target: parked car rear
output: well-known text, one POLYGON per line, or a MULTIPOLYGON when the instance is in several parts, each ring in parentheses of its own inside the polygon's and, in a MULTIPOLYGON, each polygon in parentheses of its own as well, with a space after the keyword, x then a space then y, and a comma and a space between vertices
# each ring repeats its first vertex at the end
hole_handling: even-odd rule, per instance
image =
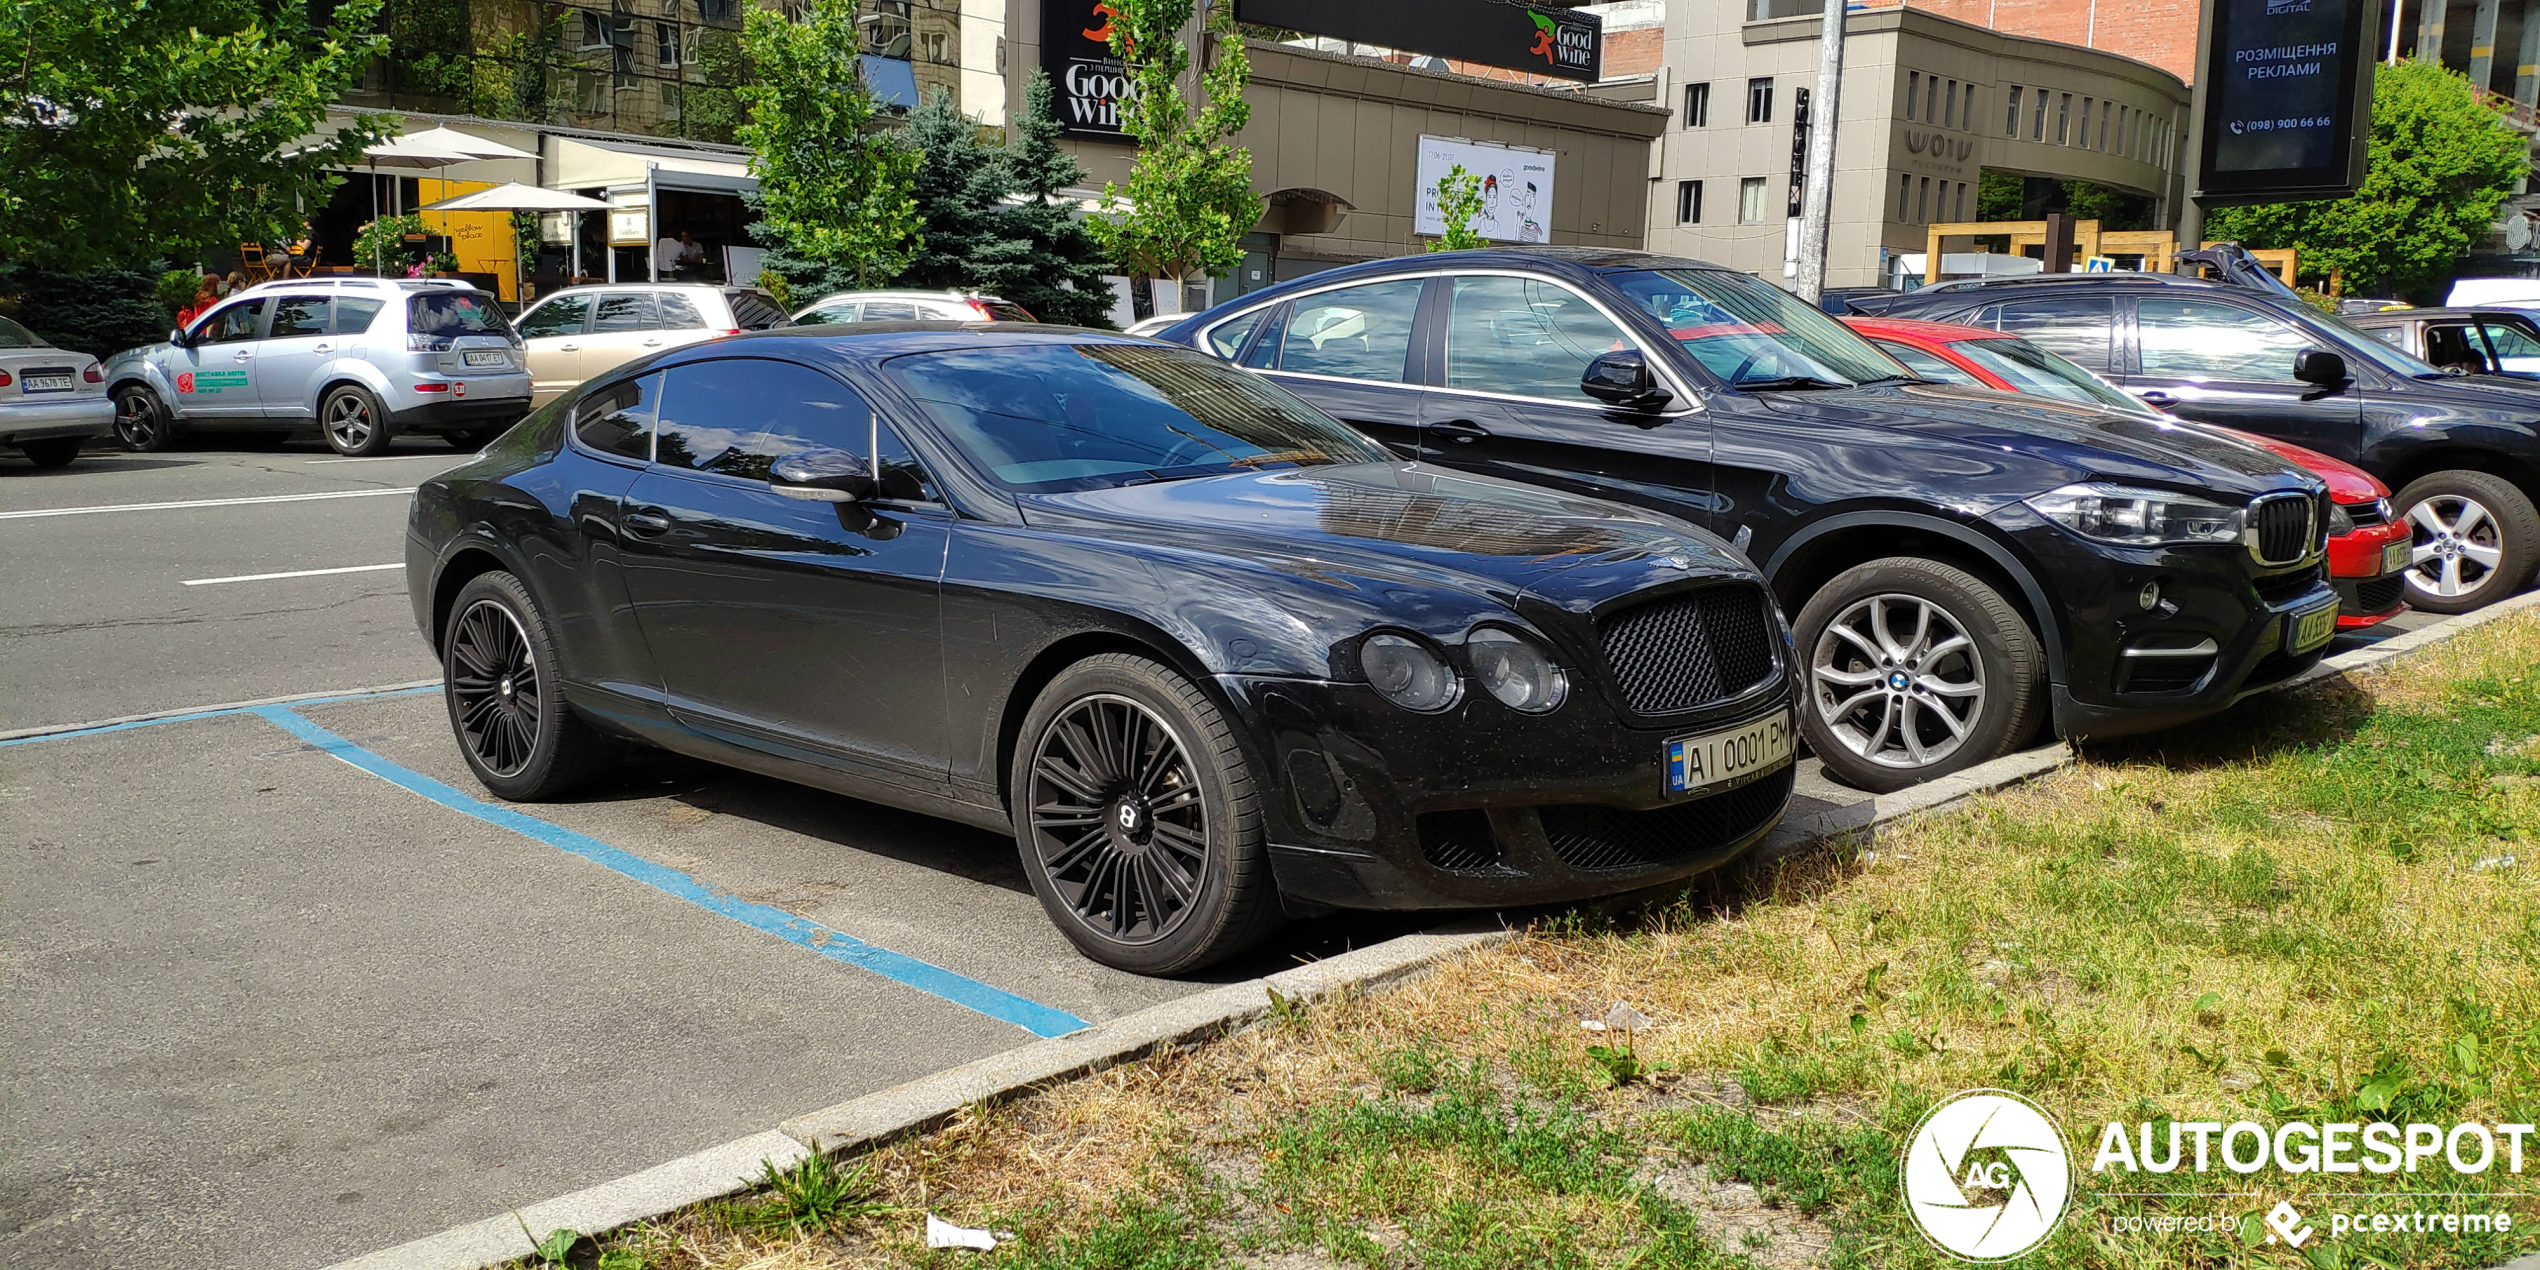
POLYGON ((355 278, 303 278, 257 285, 219 304, 162 343, 118 353, 105 368, 115 407, 115 430, 127 449, 161 450, 181 432, 227 432, 270 440, 314 427, 339 454, 376 455, 402 432, 434 432, 461 449, 474 449, 528 412, 531 383, 520 346, 494 296, 456 281, 355 278))
POLYGON ((523 312, 513 325, 527 349, 535 404, 542 405, 592 377, 641 355, 723 336, 790 325, 791 321, 768 294, 754 289, 706 284, 640 283, 576 287, 549 293, 523 312))
POLYGON ((87 442, 112 434, 114 414, 101 366, 93 356, 56 347, 15 321, 0 317, 0 447, 16 448, 37 467, 56 468, 73 462, 87 442))

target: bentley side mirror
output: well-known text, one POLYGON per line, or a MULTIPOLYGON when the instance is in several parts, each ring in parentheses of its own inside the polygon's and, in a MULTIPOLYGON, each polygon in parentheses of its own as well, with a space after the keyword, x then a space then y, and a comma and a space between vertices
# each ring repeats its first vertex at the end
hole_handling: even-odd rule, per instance
POLYGON ((1593 399, 1625 409, 1643 411, 1656 410, 1672 399, 1672 394, 1658 385, 1642 353, 1636 350, 1617 350, 1600 355, 1587 366, 1581 377, 1581 391, 1593 399))
POLYGON ((2317 349, 2304 349, 2296 354, 2293 369, 2294 377, 2299 381, 2325 387, 2335 387, 2346 383, 2349 378, 2344 360, 2340 354, 2317 349))
POLYGON ((875 497, 877 487, 866 459, 849 451, 824 449, 807 451, 782 457, 771 466, 769 486, 775 495, 807 501, 847 504, 860 502, 875 497))

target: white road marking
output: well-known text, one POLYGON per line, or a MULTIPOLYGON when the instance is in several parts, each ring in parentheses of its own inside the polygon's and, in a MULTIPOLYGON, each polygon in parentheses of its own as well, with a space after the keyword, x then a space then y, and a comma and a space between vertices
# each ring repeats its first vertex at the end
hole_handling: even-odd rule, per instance
POLYGON ((192 580, 185 580, 181 584, 187 586, 199 586, 385 571, 405 568, 399 563, 242 575, 192 580))
POLYGON ((0 512, 0 520, 8 520, 156 510, 185 509, 296 502, 394 495, 412 495, 416 487, 401 487, 286 495, 38 509, 0 512))

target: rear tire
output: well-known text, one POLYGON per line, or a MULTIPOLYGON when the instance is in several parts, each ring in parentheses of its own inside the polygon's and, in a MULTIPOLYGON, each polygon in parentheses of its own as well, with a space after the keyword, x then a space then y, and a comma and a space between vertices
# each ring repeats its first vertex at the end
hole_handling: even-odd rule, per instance
POLYGON ((2540 562, 2540 512, 2520 489, 2503 478, 2477 471, 2457 470, 2434 473, 2410 483, 2393 502, 2414 533, 2414 557, 2406 573, 2408 604, 2434 613, 2457 614, 2483 608, 2524 589, 2540 562))
POLYGON ((591 727, 563 698, 555 638, 523 584, 512 574, 496 570, 470 580, 455 599, 442 640, 445 702, 460 750, 480 782, 497 795, 517 802, 555 799, 585 785, 609 770, 623 754, 624 743, 591 727))
POLYGON ((25 457, 35 466, 42 469, 57 469, 73 463, 82 450, 86 438, 70 437, 25 442, 20 447, 25 457))
POLYGON ((1232 955, 1262 940, 1285 919, 1271 874, 1259 788, 1228 721, 1214 703, 1183 675, 1148 657, 1105 653, 1069 667, 1043 690, 1019 730, 1009 789, 1023 867, 1052 922, 1088 957, 1116 968, 1149 975, 1185 974, 1232 955))
POLYGON ((1890 792, 2001 756, 2034 733, 2039 722, 2044 674, 2039 644, 2020 614, 1992 586, 1969 572, 1928 559, 1900 557, 1871 561, 1838 575, 1811 597, 1794 622, 1797 651, 1806 680, 1799 724, 1812 750, 1836 779, 1874 793, 1890 792))
POLYGON ((115 432, 118 440, 126 450, 139 453, 164 451, 172 442, 174 429, 168 413, 151 390, 135 383, 116 391, 113 398, 116 406, 115 432))
POLYGON ((347 384, 328 392, 320 404, 320 429, 327 443, 339 454, 348 457, 367 457, 386 451, 392 438, 385 411, 368 390, 347 384))

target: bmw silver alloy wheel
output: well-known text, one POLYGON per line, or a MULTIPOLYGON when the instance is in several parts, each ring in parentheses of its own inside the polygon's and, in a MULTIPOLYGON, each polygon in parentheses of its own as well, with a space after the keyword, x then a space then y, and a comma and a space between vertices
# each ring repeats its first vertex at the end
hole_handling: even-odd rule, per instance
POLYGON ((376 426, 369 403, 361 394, 347 391, 336 394, 327 404, 324 426, 336 448, 345 452, 357 452, 368 444, 376 426))
POLYGON ((1958 749, 1974 729, 1987 701, 1984 671, 1972 640, 1946 610, 1918 596, 1894 593, 1871 596, 1850 606, 1829 623, 1811 653, 1810 692, 1814 707, 1835 739, 1864 760, 1884 766, 1911 769, 1942 762, 1958 749))
POLYGON ((1038 737, 1027 790, 1031 841, 1059 898, 1086 927, 1120 943, 1141 944, 1161 939, 1182 924, 1207 875, 1209 831, 1205 801, 1188 750, 1167 722, 1126 696, 1104 693, 1074 701, 1038 737))
POLYGON ((2493 579, 2503 560, 2502 527, 2487 507, 2463 495, 2446 493, 2430 496, 2406 512, 2414 537, 2411 564, 2406 573, 2409 590, 2431 596, 2457 598, 2475 594, 2493 579))

